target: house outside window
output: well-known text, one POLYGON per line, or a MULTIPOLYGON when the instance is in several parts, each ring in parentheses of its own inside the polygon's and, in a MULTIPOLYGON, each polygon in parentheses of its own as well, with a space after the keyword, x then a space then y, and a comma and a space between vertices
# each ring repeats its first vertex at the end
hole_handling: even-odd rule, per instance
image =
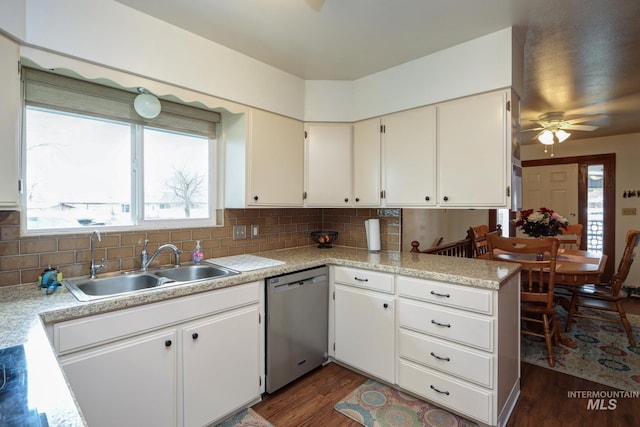
POLYGON ((41 234, 53 232, 79 232, 88 227, 117 230, 215 225, 216 125, 220 116, 215 112, 162 100, 162 113, 155 119, 143 119, 136 114, 133 108, 135 93, 24 67, 23 164, 23 233, 28 234, 41 234))

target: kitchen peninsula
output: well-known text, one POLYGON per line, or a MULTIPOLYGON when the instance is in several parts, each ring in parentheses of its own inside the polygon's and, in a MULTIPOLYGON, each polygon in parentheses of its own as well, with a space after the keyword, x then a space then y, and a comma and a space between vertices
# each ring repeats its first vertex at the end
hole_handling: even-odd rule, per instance
MULTIPOLYGON (((465 290, 489 292, 496 295, 491 299, 486 318, 490 325, 491 342, 487 350, 490 359, 497 359, 491 369, 496 371, 508 365, 507 374, 490 379, 487 394, 494 411, 507 413, 490 415, 487 423, 495 425, 509 413, 516 401, 519 389, 519 338, 516 321, 508 311, 517 313, 517 280, 519 268, 515 264, 398 252, 369 253, 365 250, 342 247, 321 250, 311 246, 255 254, 286 262, 279 266, 247 272, 219 279, 153 289, 126 296, 107 298, 90 302, 80 302, 66 289, 62 288, 51 295, 45 295, 34 283, 0 288, 0 303, 2 319, 0 348, 4 348, 23 344, 28 362, 29 391, 41 398, 36 401, 29 401, 30 406, 46 414, 50 426, 62 425, 79 426, 86 424, 63 377, 47 335, 51 335, 52 324, 174 299, 257 281, 269 277, 323 265, 383 273, 397 277, 409 282, 406 289, 414 289, 422 283, 437 283, 465 290), (510 325, 502 325, 508 318, 510 325), (498 393, 488 392, 495 389, 498 393)), ((413 306, 424 305, 422 301, 413 300, 409 290, 406 295, 400 294, 399 299, 406 298, 406 303, 413 306)), ((421 370, 413 361, 404 362, 399 357, 398 362, 421 370)), ((483 317, 472 313, 471 318, 483 317)))

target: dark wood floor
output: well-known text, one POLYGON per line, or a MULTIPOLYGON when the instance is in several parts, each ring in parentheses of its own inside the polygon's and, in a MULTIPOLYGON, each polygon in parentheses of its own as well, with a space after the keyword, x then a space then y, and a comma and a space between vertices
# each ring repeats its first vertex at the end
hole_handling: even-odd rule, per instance
MULTIPOLYGON (((609 387, 523 362, 521 374, 521 395, 506 427, 596 427, 640 426, 640 399, 618 399, 614 410, 595 410, 587 408, 587 399, 568 398, 568 391, 592 391, 615 390, 609 387)), ((360 425, 334 410, 332 406, 366 380, 366 377, 331 362, 326 366, 316 369, 297 381, 271 395, 265 395, 260 403, 254 405, 253 409, 277 427, 300 427, 304 426, 325 427, 359 427, 360 425)), ((628 313, 640 315, 640 298, 629 298, 625 305, 628 313)))

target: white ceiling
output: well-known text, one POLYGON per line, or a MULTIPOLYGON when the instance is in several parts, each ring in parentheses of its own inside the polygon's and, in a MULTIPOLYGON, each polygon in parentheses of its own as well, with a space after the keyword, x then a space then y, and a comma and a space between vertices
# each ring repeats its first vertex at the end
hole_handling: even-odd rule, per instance
POLYGON ((302 78, 310 80, 353 80, 511 26, 519 27, 525 35, 525 87, 522 96, 522 129, 537 126, 532 122, 541 114, 552 111, 564 111, 568 119, 593 114, 607 114, 606 118, 587 123, 602 126, 594 132, 574 132, 573 139, 640 132, 640 1, 636 0, 214 0, 116 0, 124 4, 302 78))

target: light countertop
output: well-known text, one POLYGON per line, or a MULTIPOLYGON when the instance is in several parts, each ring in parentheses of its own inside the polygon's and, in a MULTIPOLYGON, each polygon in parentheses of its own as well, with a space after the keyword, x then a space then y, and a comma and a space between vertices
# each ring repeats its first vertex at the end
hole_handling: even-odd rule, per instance
POLYGON ((24 344, 28 365, 30 390, 29 395, 30 405, 46 415, 50 426, 81 426, 85 423, 60 369, 44 330, 43 325, 193 294, 249 282, 326 264, 340 265, 445 282, 467 286, 496 290, 520 269, 517 264, 403 252, 389 252, 371 253, 366 250, 342 247, 319 249, 313 246, 259 253, 253 255, 284 261, 282 265, 246 272, 236 275, 189 284, 167 285, 131 295, 117 296, 81 303, 64 286, 51 295, 47 295, 35 284, 25 284, 0 288, 0 348, 24 344))

